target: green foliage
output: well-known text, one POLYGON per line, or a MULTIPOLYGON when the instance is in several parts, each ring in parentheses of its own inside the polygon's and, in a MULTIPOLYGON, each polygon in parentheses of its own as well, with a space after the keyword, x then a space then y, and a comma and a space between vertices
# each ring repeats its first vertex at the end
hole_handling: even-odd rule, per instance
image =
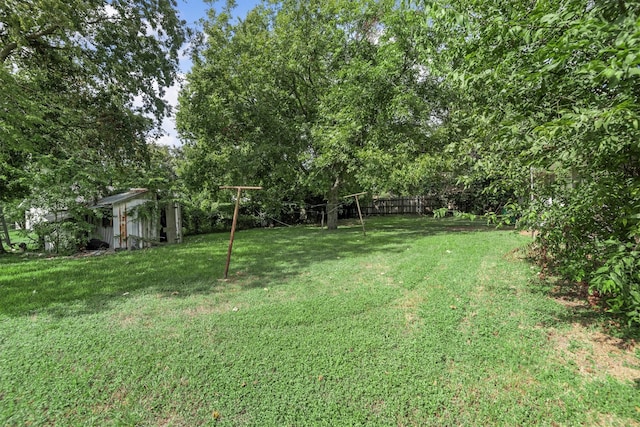
POLYGON ((25 204, 56 213, 52 208, 71 210, 74 203, 88 203, 98 195, 106 195, 108 186, 112 190, 136 180, 135 186, 156 189, 165 176, 151 166, 158 150, 147 145, 147 139, 168 111, 163 95, 164 88, 172 84, 176 76, 179 50, 188 34, 177 14, 174 0, 129 1, 73 0, 63 2, 47 0, 4 0, 0 9, 0 139, 0 201, 18 203, 25 197, 25 204), (144 168, 146 173, 138 174, 144 168))
POLYGON ((623 315, 629 325, 640 325, 640 252, 638 248, 638 243, 628 243, 624 244, 618 241, 610 241, 604 243, 611 248, 608 252, 605 264, 595 272, 591 285, 591 291, 596 291, 604 296, 610 312, 623 315))
POLYGON ((220 221, 220 216, 216 208, 206 209, 199 205, 193 203, 193 199, 181 197, 183 222, 183 231, 184 235, 192 235, 210 233, 219 229, 220 221))
MULTIPOLYGON (((54 219, 51 221, 37 223, 32 230, 36 236, 36 240, 44 244, 49 251, 59 255, 69 255, 77 253, 79 249, 85 246, 92 228, 88 222, 82 220, 82 215, 79 220, 73 213, 69 213, 65 212, 65 218, 58 218, 54 215, 54 219)), ((37 247, 38 250, 45 250, 45 247, 37 247)))
POLYGON ((471 221, 475 221, 477 217, 477 215, 470 213, 459 211, 454 211, 454 217, 458 219, 463 219, 471 221))
POLYGON ((640 325, 640 252, 639 248, 640 240, 640 214, 634 214, 622 218, 620 222, 623 229, 627 232, 626 239, 611 239, 599 244, 599 248, 604 255, 600 258, 605 260, 604 265, 594 272, 590 290, 596 291, 605 298, 609 312, 622 315, 630 326, 640 325))
MULTIPOLYGON (((194 54, 194 66, 181 93, 178 127, 186 142, 180 173, 189 188, 217 200, 219 184, 261 184, 265 189, 254 196, 268 214, 275 215, 285 202, 298 202, 310 196, 324 196, 334 207, 340 195, 360 191, 385 192, 393 187, 406 188, 400 176, 409 173, 407 165, 420 154, 428 153, 432 126, 430 120, 440 114, 436 84, 417 60, 412 31, 415 27, 415 12, 390 1, 291 1, 264 2, 249 13, 244 21, 232 25, 228 9, 212 15, 205 26, 206 44, 194 54)), ((334 222, 336 209, 330 208, 334 222)))
POLYGON ((511 201, 520 205, 520 225, 537 231, 543 254, 570 279, 591 281, 599 268, 619 261, 609 259, 615 253, 601 247, 598 242, 613 240, 625 245, 634 243, 623 225, 625 218, 638 214, 638 190, 640 186, 640 149, 637 143, 640 114, 637 97, 640 80, 640 31, 637 24, 640 11, 637 2, 628 1, 504 2, 470 0, 455 2, 421 2, 426 16, 421 47, 425 55, 434 59, 434 67, 455 96, 451 100, 449 116, 442 131, 450 135, 458 169, 467 182, 486 180, 493 188, 511 195, 511 201))
MULTIPOLYGON (((23 112, 40 120, 39 114, 57 110, 68 113, 72 111, 61 104, 50 105, 30 98, 29 90, 36 89, 46 98, 56 101, 56 93, 42 89, 64 88, 85 96, 92 92, 96 95, 94 100, 110 96, 119 97, 129 106, 134 96, 141 95, 142 109, 161 118, 166 107, 160 99, 163 88, 171 85, 175 76, 179 51, 186 35, 175 9, 175 1, 135 1, 73 0, 63 3, 47 0, 24 2, 17 0, 6 0, 0 13, 0 62, 3 66, 1 77, 8 83, 27 83, 27 93, 13 85, 6 86, 14 94, 24 94, 17 99, 30 103, 29 110, 23 112), (62 78, 59 82, 51 81, 52 76, 62 78), (45 106, 44 112, 37 111, 38 105, 45 106)), ((71 93, 61 93, 65 97, 71 93)))
POLYGON ((433 213, 435 219, 436 218, 437 219, 446 217, 446 216, 449 211, 449 209, 445 207, 443 207, 441 208, 435 209, 433 213))

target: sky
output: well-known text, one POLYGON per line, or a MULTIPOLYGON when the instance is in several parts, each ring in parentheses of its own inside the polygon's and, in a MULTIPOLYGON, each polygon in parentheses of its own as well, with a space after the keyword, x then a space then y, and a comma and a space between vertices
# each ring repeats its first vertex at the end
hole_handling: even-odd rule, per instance
MULTIPOLYGON (((202 26, 197 22, 207 16, 207 11, 212 7, 217 10, 222 10, 226 2, 225 0, 219 1, 195 0, 177 0, 177 6, 181 16, 187 23, 191 27, 201 31, 202 26)), ((174 116, 164 119, 162 127, 165 135, 158 139, 157 143, 176 147, 181 145, 175 129, 175 120, 174 116)), ((249 10, 253 9, 261 0, 236 0, 237 7, 233 11, 235 18, 244 18, 249 10)), ((166 90, 165 98, 174 108, 174 114, 178 103, 178 95, 180 88, 179 82, 166 90)), ((180 63, 181 73, 181 80, 188 73, 191 63, 185 52, 185 55, 180 63)))

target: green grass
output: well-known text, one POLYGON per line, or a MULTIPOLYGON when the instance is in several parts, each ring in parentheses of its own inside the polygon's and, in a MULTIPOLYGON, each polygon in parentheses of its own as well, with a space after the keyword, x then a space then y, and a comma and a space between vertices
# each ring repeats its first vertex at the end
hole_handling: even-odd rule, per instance
POLYGON ((575 321, 566 308, 548 297, 549 288, 534 279, 536 271, 512 252, 529 240, 524 236, 461 221, 418 218, 369 219, 366 238, 355 224, 332 232, 306 227, 238 231, 228 281, 221 280, 228 242, 226 233, 192 237, 183 245, 99 257, 46 259, 19 255, 0 257, 0 425, 229 425, 337 425, 634 425, 640 417, 640 393, 637 382, 617 380, 607 375, 586 376, 559 354, 549 337, 552 332, 568 330, 575 321))
MULTIPOLYGON (((22 230, 15 230, 9 229, 9 236, 11 240, 11 243, 15 245, 15 248, 17 251, 19 243, 26 243, 28 248, 33 249, 37 246, 37 243, 34 239, 37 237, 33 234, 29 235, 25 235, 22 230)), ((6 241, 5 243, 4 235, 2 235, 2 240, 4 245, 6 246, 6 241)), ((5 250, 9 250, 9 247, 5 247, 5 250)))

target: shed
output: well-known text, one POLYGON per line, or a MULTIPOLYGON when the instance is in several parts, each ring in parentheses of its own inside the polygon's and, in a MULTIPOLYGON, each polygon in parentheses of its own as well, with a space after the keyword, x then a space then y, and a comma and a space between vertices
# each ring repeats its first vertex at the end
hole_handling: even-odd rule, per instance
POLYGON ((136 188, 126 192, 106 197, 97 201, 91 208, 102 210, 102 219, 97 222, 93 235, 98 238, 108 243, 111 249, 139 249, 148 247, 157 242, 174 243, 182 243, 182 222, 180 205, 172 202, 159 209, 157 194, 145 188, 136 188))

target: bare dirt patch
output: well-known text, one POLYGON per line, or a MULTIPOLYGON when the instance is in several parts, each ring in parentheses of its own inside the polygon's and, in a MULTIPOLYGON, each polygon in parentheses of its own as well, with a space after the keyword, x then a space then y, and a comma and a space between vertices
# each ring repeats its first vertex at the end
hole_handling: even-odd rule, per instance
POLYGON ((525 251, 521 248, 514 248, 503 255, 503 259, 504 259, 510 262, 520 262, 526 259, 526 255, 525 251))
POLYGON ((619 338, 612 337, 600 331, 593 331, 589 330, 579 323, 573 323, 570 329, 565 331, 552 330, 549 334, 549 338, 554 344, 563 359, 575 365, 576 369, 584 376, 595 379, 610 376, 620 381, 627 382, 636 382, 640 380, 640 361, 635 354, 637 343, 629 342, 619 338))
POLYGON ((639 347, 638 342, 631 338, 625 339, 612 336, 587 321, 590 313, 595 313, 598 309, 593 297, 589 295, 584 284, 565 285, 559 284, 552 294, 554 299, 576 315, 568 330, 551 330, 549 334, 549 340, 553 342, 563 359, 575 365, 577 370, 586 377, 599 378, 610 376, 620 381, 638 383, 640 379, 640 359, 637 355, 639 347))
POLYGON ((423 322, 418 312, 420 305, 424 303, 425 299, 421 292, 415 291, 406 291, 405 295, 399 300, 396 306, 399 309, 404 313, 405 323, 404 331, 407 333, 414 331, 421 326, 423 322))
POLYGON ((119 323, 120 323, 122 327, 129 327, 134 325, 138 323, 140 319, 140 317, 132 315, 127 315, 119 318, 119 323))
MULTIPOLYGON (((187 308, 184 311, 185 314, 190 317, 194 317, 205 316, 210 314, 217 313, 221 312, 220 307, 216 307, 211 305, 198 305, 196 306, 187 308)), ((228 309, 223 311, 229 311, 228 309)))
POLYGON ((526 236, 534 238, 535 237, 539 234, 538 233, 537 231, 527 230, 521 230, 517 233, 523 236, 526 236))
POLYGON ((588 425, 596 427, 623 427, 640 426, 640 422, 630 419, 621 418, 611 414, 590 413, 588 414, 589 418, 588 425))

